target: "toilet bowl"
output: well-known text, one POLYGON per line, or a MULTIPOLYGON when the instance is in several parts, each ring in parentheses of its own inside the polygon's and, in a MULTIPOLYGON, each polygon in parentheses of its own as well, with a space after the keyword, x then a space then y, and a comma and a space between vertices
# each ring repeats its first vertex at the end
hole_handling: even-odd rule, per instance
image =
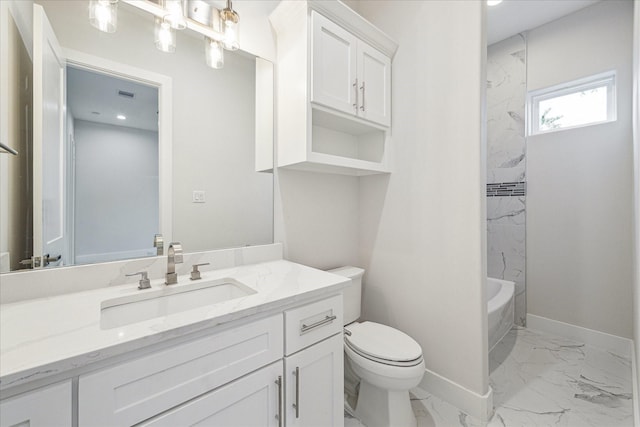
POLYGON ((364 270, 354 267, 344 267, 329 271, 350 278, 352 282, 344 291, 345 338, 344 345, 345 356, 351 368, 360 380, 358 396, 354 414, 368 427, 415 427, 417 423, 410 404, 409 390, 419 384, 425 371, 425 366, 420 345, 408 335, 394 328, 374 322, 356 322, 360 315, 361 281, 364 270))

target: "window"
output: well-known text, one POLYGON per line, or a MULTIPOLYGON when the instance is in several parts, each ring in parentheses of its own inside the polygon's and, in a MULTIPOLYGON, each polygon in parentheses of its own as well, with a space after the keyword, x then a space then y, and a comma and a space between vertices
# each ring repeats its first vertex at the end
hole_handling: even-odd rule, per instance
POLYGON ((528 93, 528 134, 531 135, 608 122, 616 120, 615 83, 615 72, 609 72, 528 93))

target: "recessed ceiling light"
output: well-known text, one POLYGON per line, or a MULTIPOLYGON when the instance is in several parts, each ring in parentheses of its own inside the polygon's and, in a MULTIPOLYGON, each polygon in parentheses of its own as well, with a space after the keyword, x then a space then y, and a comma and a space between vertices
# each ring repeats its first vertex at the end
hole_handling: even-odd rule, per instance
POLYGON ((117 119, 122 120, 126 120, 126 116, 122 115, 123 114, 118 114, 117 117, 117 119))
POLYGON ((494 6, 499 4, 503 1, 501 0, 487 0, 487 5, 490 6, 494 6))

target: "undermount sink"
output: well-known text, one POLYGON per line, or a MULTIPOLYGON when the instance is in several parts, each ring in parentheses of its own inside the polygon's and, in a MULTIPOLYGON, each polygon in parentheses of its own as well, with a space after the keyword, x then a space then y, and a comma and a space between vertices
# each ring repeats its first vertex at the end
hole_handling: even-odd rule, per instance
POLYGON ((134 294, 103 301, 101 305, 101 329, 109 329, 151 319, 223 302, 254 294, 257 291, 233 279, 226 278, 214 280, 204 281, 196 283, 166 286, 161 289, 144 291, 134 294))

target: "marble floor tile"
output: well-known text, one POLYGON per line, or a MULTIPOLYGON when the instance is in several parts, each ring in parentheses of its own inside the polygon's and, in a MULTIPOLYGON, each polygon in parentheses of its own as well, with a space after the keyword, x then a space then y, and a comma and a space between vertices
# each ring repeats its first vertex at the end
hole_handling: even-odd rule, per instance
MULTIPOLYGON (((631 359, 575 341, 515 326, 490 354, 490 383, 493 390, 495 414, 487 424, 467 415, 452 405, 420 389, 412 390, 412 406, 420 427, 447 427, 454 426, 471 427, 552 426, 575 427, 620 427, 633 426, 631 359)), ((345 427, 362 427, 358 420, 345 418, 345 427)))

